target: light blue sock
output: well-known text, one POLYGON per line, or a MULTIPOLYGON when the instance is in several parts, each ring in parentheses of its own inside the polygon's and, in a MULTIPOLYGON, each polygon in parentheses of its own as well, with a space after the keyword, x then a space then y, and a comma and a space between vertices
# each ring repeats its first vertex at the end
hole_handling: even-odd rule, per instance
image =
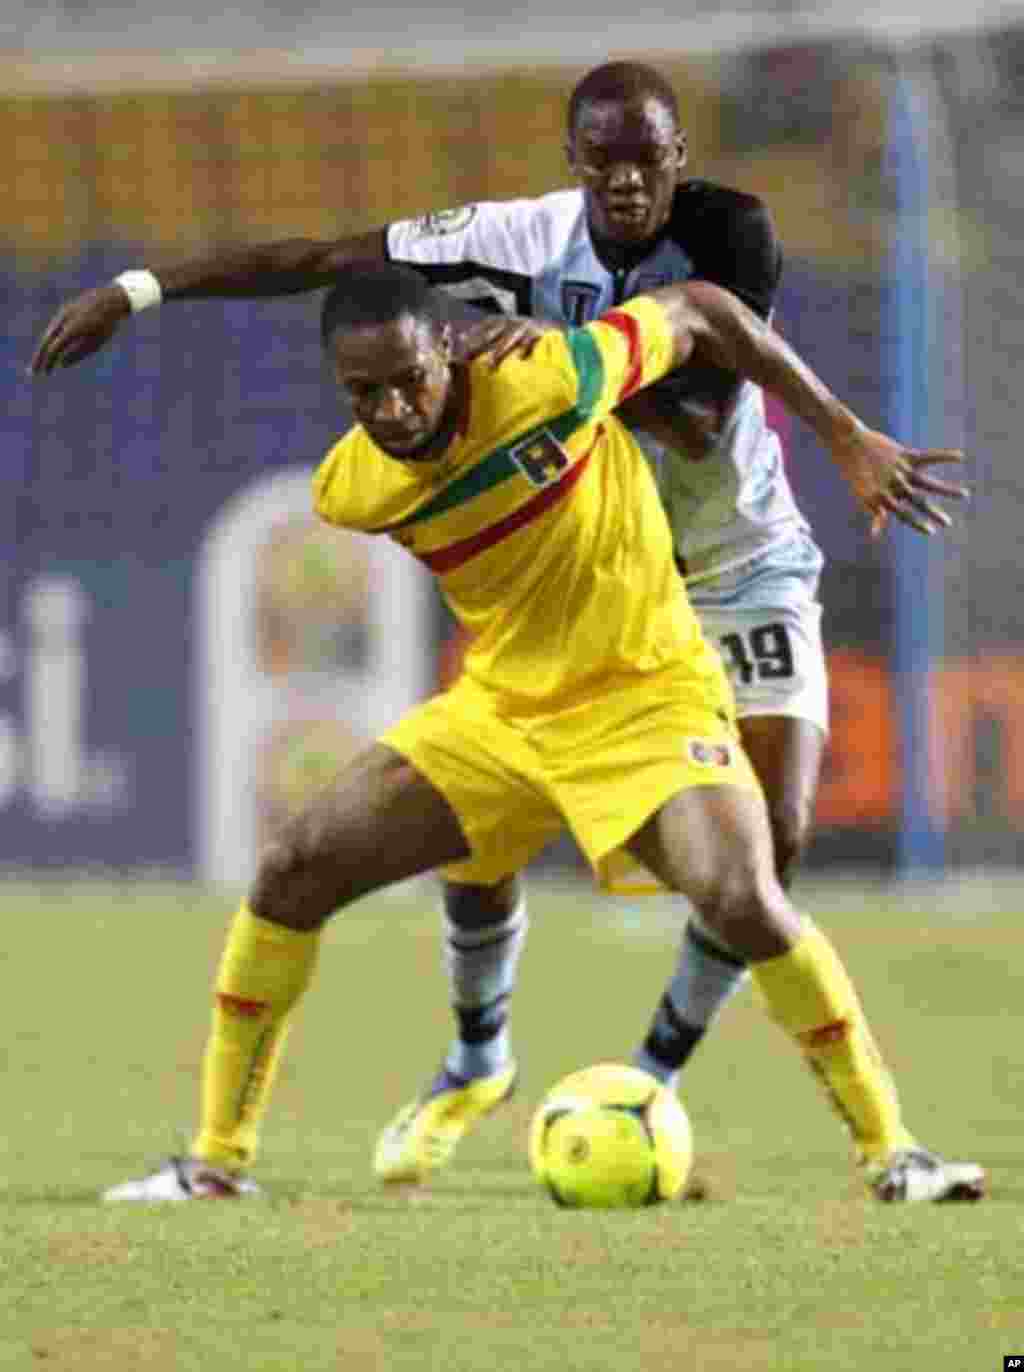
POLYGON ((445 1060, 445 1069, 463 1079, 493 1074, 511 1063, 511 1047, 507 1023, 508 1007, 528 926, 525 898, 504 921, 484 928, 468 928, 445 917, 444 965, 449 981, 452 1005, 458 1028, 445 1060))
POLYGON ((691 916, 686 928, 676 969, 659 1004, 646 1039, 633 1058, 634 1064, 674 1090, 681 1071, 721 1008, 743 985, 748 975, 745 965, 695 916, 691 916))

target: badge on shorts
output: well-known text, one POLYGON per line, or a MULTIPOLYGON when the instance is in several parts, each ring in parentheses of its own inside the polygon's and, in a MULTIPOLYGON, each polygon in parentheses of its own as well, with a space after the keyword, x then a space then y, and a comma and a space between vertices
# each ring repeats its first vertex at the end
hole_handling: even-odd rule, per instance
POLYGON ((439 237, 454 234, 467 227, 477 213, 477 205, 467 206, 428 213, 415 221, 415 229, 419 237, 439 237))
POLYGON ((570 464, 570 456, 548 430, 544 429, 509 449, 509 455, 527 479, 536 487, 544 487, 555 481, 570 464))
POLYGON ((732 763, 732 752, 730 746, 721 742, 692 738, 687 741, 687 750, 690 760, 698 766, 728 768, 732 763))

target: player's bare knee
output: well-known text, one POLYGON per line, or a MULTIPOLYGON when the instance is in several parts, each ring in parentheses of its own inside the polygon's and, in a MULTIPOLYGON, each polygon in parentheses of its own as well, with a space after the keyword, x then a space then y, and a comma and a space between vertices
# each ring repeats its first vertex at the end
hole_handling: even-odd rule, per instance
POLYGON ((726 866, 697 907, 701 919, 724 944, 745 959, 757 960, 776 955, 786 950, 793 940, 797 926, 787 901, 772 872, 765 870, 765 865, 741 861, 726 866))
POLYGON ((687 894, 706 925, 724 938, 726 926, 738 917, 740 912, 756 906, 756 874, 749 864, 741 859, 733 863, 722 863, 717 869, 703 874, 699 884, 689 890, 687 894))
POLYGON ((270 842, 262 852, 248 900, 250 909, 258 916, 298 929, 315 928, 324 922, 339 904, 336 880, 328 881, 324 870, 327 855, 320 857, 301 830, 294 827, 270 842))
POLYGON ((261 852, 248 900, 251 909, 263 918, 278 920, 292 906, 292 893, 302 872, 302 866, 294 843, 288 839, 279 837, 268 843, 261 852))

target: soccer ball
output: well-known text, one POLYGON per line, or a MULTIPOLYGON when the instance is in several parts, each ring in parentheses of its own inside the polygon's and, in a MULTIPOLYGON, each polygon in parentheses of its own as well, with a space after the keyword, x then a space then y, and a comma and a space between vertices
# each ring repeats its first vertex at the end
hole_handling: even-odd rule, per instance
POLYGON ((578 1208, 638 1208, 674 1198, 683 1190, 692 1162, 692 1133, 687 1113, 674 1094, 647 1073, 633 1067, 607 1063, 580 1070, 562 1079, 548 1092, 531 1121, 528 1156, 533 1174, 560 1206, 578 1208))

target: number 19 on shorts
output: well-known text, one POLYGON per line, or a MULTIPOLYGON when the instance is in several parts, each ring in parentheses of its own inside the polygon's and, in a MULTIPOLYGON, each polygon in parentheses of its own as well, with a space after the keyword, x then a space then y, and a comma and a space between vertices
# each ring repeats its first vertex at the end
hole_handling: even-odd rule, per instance
POLYGON ((718 639, 728 669, 734 674, 738 683, 747 686, 756 681, 772 681, 790 678, 794 676, 794 654, 787 626, 779 621, 756 626, 745 633, 729 632, 718 639))

